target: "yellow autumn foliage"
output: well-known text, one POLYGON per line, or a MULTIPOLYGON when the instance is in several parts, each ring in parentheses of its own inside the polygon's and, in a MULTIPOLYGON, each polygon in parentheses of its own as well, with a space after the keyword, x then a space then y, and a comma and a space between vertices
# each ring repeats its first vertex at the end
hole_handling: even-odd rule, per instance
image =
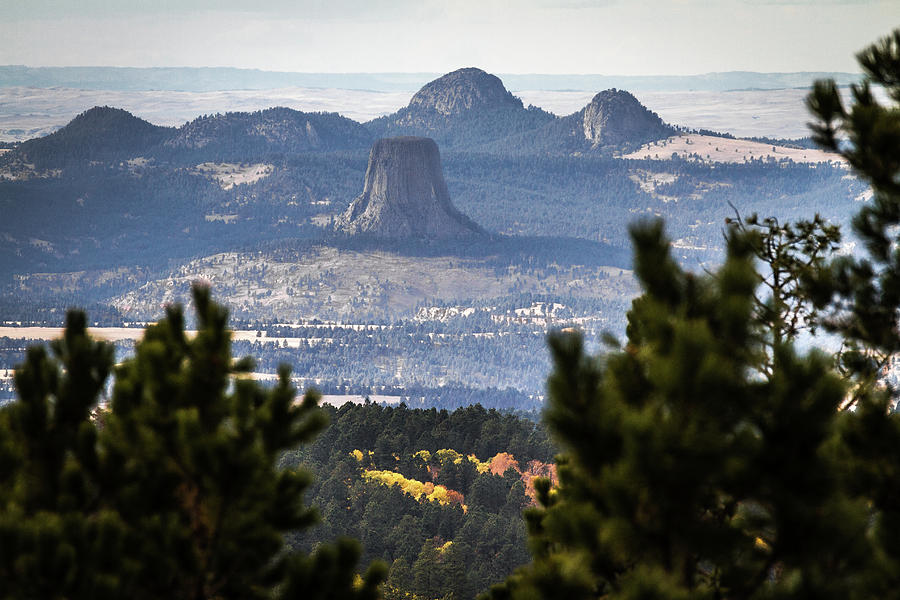
POLYGON ((363 459, 363 454, 359 449, 355 449, 350 452, 350 453, 357 461, 361 462, 363 459))
POLYGON ((490 468, 490 462, 483 462, 478 459, 474 454, 471 454, 466 457, 469 461, 475 464, 477 472, 482 474, 488 472, 490 468))
POLYGON ((462 455, 456 451, 452 449, 441 449, 436 452, 436 456, 439 461, 442 465, 451 462, 455 464, 460 464, 463 459, 462 455))
POLYGON ((369 470, 363 473, 363 476, 366 480, 390 486, 397 485, 404 492, 418 500, 423 497, 429 501, 436 502, 443 505, 450 504, 450 499, 447 488, 442 485, 435 485, 430 482, 423 482, 413 479, 408 479, 401 474, 391 471, 369 470))
POLYGON ((453 449, 440 449, 433 455, 428 450, 421 450, 413 454, 413 456, 420 459, 427 464, 431 462, 432 458, 436 458, 441 466, 445 465, 449 463, 460 464, 465 458, 474 464, 479 473, 487 473, 490 469, 490 461, 483 462, 478 459, 475 454, 470 454, 465 457, 457 451, 453 449))

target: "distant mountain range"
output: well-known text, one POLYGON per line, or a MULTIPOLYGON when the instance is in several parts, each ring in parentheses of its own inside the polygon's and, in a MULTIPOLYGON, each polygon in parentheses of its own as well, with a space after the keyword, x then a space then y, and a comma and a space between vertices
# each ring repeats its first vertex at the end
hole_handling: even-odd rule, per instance
POLYGON ((158 127, 117 108, 96 107, 85 112, 53 134, 27 141, 1 158, 0 163, 34 164, 40 169, 57 169, 78 160, 89 161, 116 157, 124 161, 141 155, 168 162, 223 160, 246 160, 265 153, 327 152, 367 148, 377 138, 410 135, 431 137, 443 148, 503 151, 516 154, 525 151, 562 154, 577 152, 606 152, 628 149, 672 135, 674 130, 627 92, 613 89, 599 93, 580 112, 561 118, 534 107, 524 107, 522 101, 507 90, 499 78, 476 68, 464 68, 440 77, 422 87, 405 107, 393 114, 362 124, 333 113, 308 113, 282 107, 249 113, 240 112, 202 116, 178 128, 158 127))
POLYGON ((803 165, 803 148, 790 154, 780 140, 745 141, 717 135, 689 135, 664 121, 622 88, 599 91, 579 110, 562 118, 521 102, 497 76, 467 67, 426 82, 404 108, 364 124, 334 113, 303 112, 286 108, 204 115, 177 127, 159 127, 118 108, 96 107, 81 113, 57 132, 0 150, 0 306, 105 302, 114 296, 149 315, 172 297, 171 277, 185 284, 198 275, 229 288, 232 300, 248 316, 263 305, 281 316, 304 313, 337 316, 358 309, 371 316, 407 314, 420 302, 448 294, 484 300, 503 294, 567 292, 594 300, 597 286, 629 263, 628 226, 641 218, 664 217, 679 258, 695 264, 718 257, 723 219, 734 210, 790 219, 819 212, 840 222, 865 195, 865 187, 825 157, 803 165), (406 148, 373 145, 377 139, 430 138, 406 148), (440 277, 416 265, 427 257, 443 264, 440 277), (236 283, 235 270, 261 282, 253 291, 236 283), (140 289, 149 276, 157 281, 154 295, 140 289), (415 205, 429 218, 419 220, 403 208, 415 205))
MULTIPOLYGON (((362 123, 331 112, 305 112, 282 107, 249 112, 187 113, 178 127, 161 127, 120 108, 101 106, 121 97, 98 91, 56 123, 69 122, 52 134, 0 147, 0 312, 3 320, 59 325, 68 306, 86 307, 93 320, 108 324, 156 320, 168 303, 188 301, 191 284, 204 281, 246 328, 279 323, 251 340, 235 340, 235 353, 255 355, 262 373, 286 361, 303 380, 333 389, 398 389, 398 394, 421 397, 440 387, 440 398, 533 402, 543 391, 548 367, 544 343, 547 328, 581 328, 595 349, 601 330, 622 335, 631 298, 639 291, 631 273, 629 227, 642 219, 664 218, 673 257, 694 270, 721 259, 725 218, 756 213, 785 223, 817 214, 843 226, 870 195, 867 185, 819 151, 778 139, 745 140, 711 132, 686 132, 646 108, 619 82, 597 85, 559 116, 531 106, 509 91, 511 79, 467 67, 417 84, 416 94, 398 93, 386 116, 362 123), (285 324, 305 322, 302 331, 285 324)), ((2 341, 0 369, 22 362, 21 341, 2 341)), ((204 77, 231 72, 175 70, 187 85, 206 85, 204 77)), ((29 100, 49 91, 21 89, 9 92, 29 112, 29 100)), ((125 72, 107 71, 106 87, 125 72)), ((133 69, 134 85, 151 72, 133 69)))
POLYGON ((108 107, 96 107, 77 116, 65 127, 49 135, 23 142, 6 160, 14 158, 35 164, 39 168, 61 168, 73 162, 107 160, 137 155, 172 138, 177 131, 173 128, 156 126, 121 109, 108 107))
MULTIPOLYGON (((0 66, 0 87, 61 87, 89 90, 130 91, 143 90, 204 91, 264 89, 291 87, 358 89, 377 91, 414 91, 441 73, 299 73, 230 68, 194 68, 182 67, 160 68, 92 67, 32 67, 17 65, 0 66)), ((589 74, 499 74, 510 90, 569 90, 592 91, 614 87, 634 91, 725 91, 729 90, 807 88, 815 78, 832 78, 843 86, 859 81, 860 74, 837 72, 764 73, 737 71, 694 75, 662 76, 636 76, 589 74)))
POLYGON ((233 153, 236 148, 251 152, 269 152, 273 151, 294 153, 299 152, 344 150, 367 146, 371 141, 371 133, 363 126, 355 121, 333 113, 306 113, 282 107, 276 107, 252 113, 234 113, 200 117, 179 128, 164 144, 168 148, 179 150, 199 149, 225 154, 233 153))

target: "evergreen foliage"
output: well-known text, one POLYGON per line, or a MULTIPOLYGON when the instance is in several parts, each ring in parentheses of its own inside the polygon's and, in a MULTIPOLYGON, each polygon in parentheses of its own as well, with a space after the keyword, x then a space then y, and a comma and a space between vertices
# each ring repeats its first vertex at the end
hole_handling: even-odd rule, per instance
POLYGON ((900 101, 900 31, 859 55, 869 80, 854 89, 853 109, 844 109, 834 83, 817 83, 809 104, 822 121, 816 127, 817 140, 836 150, 839 129, 851 140, 843 153, 855 169, 872 183, 876 199, 853 221, 872 258, 826 260, 838 233, 818 219, 789 227, 753 218, 729 228, 727 259, 717 272, 699 277, 685 272, 673 261, 659 222, 632 227, 636 273, 645 291, 629 312, 626 344, 601 358, 587 356, 578 336, 555 336, 549 341, 556 366, 550 380, 546 423, 565 453, 559 459, 560 486, 553 490, 546 480, 537 485, 541 507, 526 512, 534 562, 491 590, 494 599, 521 598, 877 598, 894 596, 900 580, 899 509, 900 415, 889 411, 892 390, 876 383, 880 368, 897 349, 900 265, 895 226, 900 222, 900 112, 895 105, 883 107, 874 100, 869 82, 884 85, 893 101, 900 101), (843 335, 851 350, 840 355, 839 370, 831 357, 816 350, 804 355, 793 348, 794 325, 814 320, 819 309, 829 312, 824 324, 843 335), (785 286, 772 285, 780 271, 785 286))
POLYGON ((240 112, 202 116, 183 125, 160 146, 151 149, 151 153, 163 161, 201 162, 207 160, 217 161, 246 160, 250 157, 323 152, 352 149, 360 150, 368 148, 373 140, 370 133, 363 125, 334 113, 307 113, 284 107, 276 107, 250 113, 240 112))
POLYGON ((322 508, 323 522, 289 538, 289 543, 298 549, 313 548, 340 535, 359 539, 363 545, 362 563, 379 559, 392 565, 384 589, 385 598, 472 598, 528 561, 526 530, 520 512, 530 500, 525 482, 548 464, 555 451, 542 427, 530 421, 475 405, 451 411, 347 403, 339 408, 323 406, 332 423, 313 443, 282 456, 280 464, 286 469, 302 463, 316 475, 306 498, 322 508))
POLYGON ((837 412, 846 388, 822 353, 799 356, 786 342, 773 345, 770 374, 761 369, 767 349, 754 315, 757 280, 751 244, 739 233, 731 234, 726 264, 713 276, 697 277, 684 273, 669 256, 660 224, 634 228, 637 270, 645 291, 630 311, 627 347, 600 360, 586 356, 579 339, 568 335, 550 339, 556 367, 549 384, 550 405, 544 418, 566 453, 559 463, 560 488, 551 492, 546 481, 538 489, 543 507, 527 513, 535 562, 493 591, 494 597, 667 598, 855 597, 858 572, 888 566, 868 536, 875 528, 865 499, 848 490, 847 446, 839 431, 858 417, 837 412))
POLYGON ((207 289, 195 288, 198 334, 188 340, 181 308, 169 308, 165 319, 148 329, 133 359, 114 367, 112 345, 89 338, 83 313, 71 312, 63 338, 52 344, 52 357, 41 347, 32 347, 15 377, 20 399, 0 411, 0 598, 358 598, 376 598, 378 584, 386 574, 378 564, 355 581, 355 567, 360 551, 356 543, 345 539, 309 555, 287 552, 283 534, 312 525, 317 515, 301 501, 310 477, 300 469, 276 470, 276 461, 283 452, 308 441, 327 422, 311 392, 298 405, 285 368, 276 387, 268 391, 240 375, 251 367, 249 360, 232 362, 226 310, 211 301, 207 289), (108 375, 116 371, 108 410, 96 406, 106 395, 108 375))
MULTIPOLYGON (((755 297, 755 317, 763 328, 764 342, 772 350, 780 344, 794 341, 804 329, 815 335, 821 315, 810 297, 805 282, 822 277, 828 266, 828 258, 839 249, 841 238, 840 228, 815 215, 814 219, 782 224, 773 216, 761 220, 755 213, 746 218, 726 219, 726 224, 750 243, 753 253, 761 264, 757 270, 760 292, 755 297)), ((764 368, 769 373, 771 369, 771 350, 766 356, 764 368)))
POLYGON ((137 117, 122 109, 105 106, 92 108, 78 115, 65 127, 42 138, 33 138, 17 146, 16 154, 26 161, 35 164, 39 169, 81 166, 90 161, 105 160, 114 160, 124 155, 130 157, 146 151, 163 142, 174 134, 174 128, 157 126, 137 117))
POLYGON ((853 104, 847 108, 833 81, 818 81, 808 99, 808 106, 820 121, 812 125, 815 140, 825 147, 840 152, 853 168, 868 180, 874 193, 873 201, 866 204, 853 220, 853 230, 868 252, 866 259, 848 257, 834 261, 830 272, 813 279, 811 288, 819 305, 830 305, 831 311, 827 325, 844 337, 846 349, 841 356, 841 369, 857 384, 856 389, 863 393, 876 383, 882 370, 900 349, 900 255, 898 227, 900 220, 900 28, 889 36, 859 53, 857 58, 866 76, 861 84, 851 86, 853 104), (881 86, 891 101, 885 106, 876 99, 872 86, 881 86))

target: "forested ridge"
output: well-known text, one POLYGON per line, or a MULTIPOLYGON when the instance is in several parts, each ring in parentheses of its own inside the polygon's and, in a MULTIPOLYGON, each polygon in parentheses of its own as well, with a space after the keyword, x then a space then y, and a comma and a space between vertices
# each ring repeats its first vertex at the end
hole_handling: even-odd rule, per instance
POLYGON ((391 566, 385 589, 386 598, 401 597, 408 593, 420 598, 472 598, 489 587, 501 573, 508 573, 528 560, 522 509, 534 501, 533 478, 556 476, 552 464, 555 448, 542 427, 530 420, 474 405, 452 411, 346 404, 342 408, 324 407, 331 423, 312 444, 281 456, 280 467, 289 469, 301 464, 315 475, 306 500, 321 509, 321 522, 302 534, 289 536, 291 546, 308 550, 323 542, 345 534, 360 540, 363 546, 362 564, 378 559, 391 566))
MULTIPOLYGON (((698 146, 696 160, 675 159, 666 155, 640 161, 617 158, 623 149, 672 131, 624 92, 607 90, 612 101, 563 118, 532 107, 526 108, 494 77, 473 68, 479 75, 453 73, 422 88, 429 93, 392 115, 361 124, 336 114, 303 112, 282 107, 253 112, 204 115, 178 128, 156 127, 121 110, 100 106, 85 112, 55 134, 27 141, 0 156, 0 205, 6 215, 0 249, 9 255, 0 276, 37 271, 71 271, 122 266, 147 267, 228 250, 263 246, 274 239, 328 239, 333 221, 361 190, 369 148, 376 137, 405 134, 434 136, 440 147, 451 197, 458 208, 489 232, 515 236, 590 239, 627 252, 626 226, 638 215, 665 216, 675 239, 684 238, 690 255, 708 261, 721 250, 719 226, 731 203, 743 210, 794 218, 803 210, 816 210, 839 218, 865 189, 836 167, 748 159, 744 164, 709 163, 698 146), (601 142, 586 139, 579 120, 592 108, 608 123, 625 123, 624 137, 601 142), (229 185, 226 174, 255 165, 263 165, 266 175, 229 185), (627 130, 628 123, 651 119, 652 128, 627 130), (615 99, 631 98, 635 115, 623 110, 615 99), (40 215, 58 215, 49 222, 40 215)), ((535 246, 554 242, 533 240, 535 246)))

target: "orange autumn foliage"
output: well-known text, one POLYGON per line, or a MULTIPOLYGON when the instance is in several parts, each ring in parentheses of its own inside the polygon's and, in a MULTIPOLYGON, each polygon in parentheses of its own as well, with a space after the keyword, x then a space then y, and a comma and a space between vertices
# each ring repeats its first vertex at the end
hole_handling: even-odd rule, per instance
POLYGON ((549 478, 553 487, 558 486, 558 478, 556 465, 552 463, 546 463, 536 460, 531 460, 527 465, 525 472, 522 473, 522 479, 526 486, 526 495, 531 499, 532 503, 536 503, 536 493, 534 487, 534 480, 539 477, 549 478))
MULTIPOLYGON (((441 449, 434 453, 424 450, 415 453, 414 456, 428 472, 431 481, 421 482, 392 471, 379 471, 372 465, 364 471, 363 477, 370 481, 376 481, 385 485, 397 485, 405 492, 418 499, 448 504, 459 504, 466 510, 463 493, 432 483, 441 473, 441 467, 451 463, 459 464, 466 459, 475 465, 478 472, 501 476, 511 468, 518 474, 525 486, 525 492, 532 504, 536 503, 534 480, 538 477, 549 478, 553 487, 558 486, 558 478, 555 464, 532 460, 527 463, 523 469, 512 453, 502 451, 483 463, 473 453, 465 456, 451 449, 441 449)), ((355 450, 352 454, 359 460, 367 453, 355 450)))
POLYGON ((513 468, 516 472, 521 473, 518 462, 513 455, 507 452, 502 452, 495 455, 490 461, 490 472, 494 475, 498 475, 502 476, 508 469, 513 468))
POLYGON ((533 460, 528 462, 524 470, 520 467, 518 462, 512 454, 505 452, 497 453, 489 462, 490 472, 494 475, 502 475, 510 468, 514 469, 520 476, 526 487, 526 494, 531 500, 533 505, 536 501, 536 495, 534 487, 534 480, 538 477, 549 478, 553 486, 558 486, 558 479, 555 464, 533 460))
POLYGON ((463 494, 455 490, 447 489, 447 494, 446 496, 449 503, 455 503, 463 505, 464 499, 463 494))

